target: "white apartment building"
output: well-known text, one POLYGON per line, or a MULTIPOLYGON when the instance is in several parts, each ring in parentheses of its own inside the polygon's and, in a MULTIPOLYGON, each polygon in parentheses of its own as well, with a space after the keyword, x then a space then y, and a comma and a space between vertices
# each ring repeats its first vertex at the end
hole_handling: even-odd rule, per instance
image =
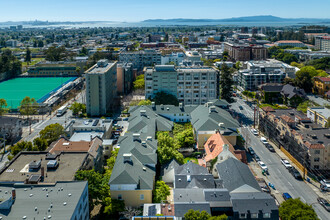
POLYGON ((146 98, 153 98, 157 92, 166 92, 173 95, 177 97, 178 101, 186 105, 198 105, 207 103, 210 100, 218 98, 218 89, 219 75, 218 71, 214 68, 208 67, 181 67, 175 68, 174 65, 157 65, 153 68, 145 68, 145 84, 146 98))
POLYGON ((175 65, 179 65, 185 58, 185 54, 183 53, 170 53, 172 54, 168 54, 161 56, 161 65, 168 65, 170 63, 174 63, 175 65))
POLYGON ((116 86, 117 79, 116 72, 117 62, 112 63, 108 63, 108 60, 100 60, 99 62, 85 72, 86 84, 86 106, 87 114, 93 116, 97 116, 104 115, 111 110, 117 90, 117 84, 116 86))
POLYGON ((128 51, 124 51, 119 54, 119 61, 123 63, 132 63, 134 68, 138 68, 136 69, 141 70, 147 66, 160 65, 161 63, 161 53, 153 49, 145 49, 147 50, 139 51, 134 51, 132 52, 128 51))

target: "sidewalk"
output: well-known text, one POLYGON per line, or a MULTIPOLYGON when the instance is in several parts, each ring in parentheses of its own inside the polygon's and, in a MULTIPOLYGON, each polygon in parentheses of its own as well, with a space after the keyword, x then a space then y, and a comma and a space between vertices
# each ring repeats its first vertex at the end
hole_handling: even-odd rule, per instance
MULTIPOLYGON (((330 201, 330 193, 328 192, 321 192, 319 187, 320 185, 321 184, 315 181, 310 178, 309 177, 310 181, 311 182, 309 182, 305 180, 303 181, 320 197, 322 197, 330 201)), ((287 157, 272 141, 267 138, 267 139, 271 145, 272 145, 275 150, 277 155, 281 158, 287 159, 290 163, 293 166, 299 171, 302 177, 303 177, 303 172, 287 157)), ((264 137, 267 137, 262 133, 260 131, 260 135, 264 137)), ((308 178, 308 177, 309 176, 305 177, 308 178)))

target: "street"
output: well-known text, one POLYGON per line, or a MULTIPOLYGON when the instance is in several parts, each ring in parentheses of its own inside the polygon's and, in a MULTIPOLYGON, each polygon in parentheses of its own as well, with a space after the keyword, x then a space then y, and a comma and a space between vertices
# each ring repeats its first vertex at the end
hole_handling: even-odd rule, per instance
POLYGON ((314 95, 307 95, 308 99, 320 105, 321 106, 330 105, 330 102, 325 99, 319 97, 314 95))
POLYGON ((281 159, 279 155, 271 152, 262 144, 260 140, 260 136, 253 135, 250 128, 253 124, 253 110, 245 103, 243 99, 236 98, 236 102, 231 104, 231 109, 239 113, 240 120, 243 125, 240 131, 243 135, 245 140, 248 140, 248 145, 252 147, 256 153, 260 158, 268 167, 270 175, 264 177, 267 182, 271 182, 275 186, 277 194, 281 195, 285 192, 289 193, 293 198, 300 198, 302 202, 312 205, 320 219, 323 220, 329 219, 329 214, 317 201, 318 195, 313 191, 318 189, 313 189, 303 181, 299 181, 294 178, 282 164, 280 160, 281 159), (239 109, 239 106, 243 106, 243 110, 239 109))

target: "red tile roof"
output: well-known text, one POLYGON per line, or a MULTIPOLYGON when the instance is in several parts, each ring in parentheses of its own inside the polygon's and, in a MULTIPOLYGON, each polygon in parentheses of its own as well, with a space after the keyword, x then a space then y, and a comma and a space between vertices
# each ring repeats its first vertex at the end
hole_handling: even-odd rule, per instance
POLYGON ((330 82, 330 77, 314 77, 316 78, 323 82, 330 82))

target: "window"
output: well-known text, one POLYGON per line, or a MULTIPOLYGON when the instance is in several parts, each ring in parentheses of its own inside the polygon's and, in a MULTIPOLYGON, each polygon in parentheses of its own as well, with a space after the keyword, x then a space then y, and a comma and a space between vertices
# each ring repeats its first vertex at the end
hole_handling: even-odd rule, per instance
POLYGON ((144 200, 144 194, 140 194, 140 200, 144 200))
POLYGON ((271 217, 270 213, 264 213, 263 216, 263 218, 270 218, 271 217))
POLYGON ((314 153, 316 154, 320 154, 320 150, 315 150, 314 153))
POLYGON ((314 158, 314 162, 319 162, 320 158, 314 158))
POLYGON ((122 195, 120 193, 118 196, 118 200, 122 200, 122 195))
POLYGON ((258 213, 251 213, 251 218, 258 218, 258 213))
POLYGON ((315 165, 314 168, 315 169, 319 169, 319 165, 315 165))
POLYGON ((247 217, 246 213, 240 213, 240 218, 243 219, 247 218, 247 217))

